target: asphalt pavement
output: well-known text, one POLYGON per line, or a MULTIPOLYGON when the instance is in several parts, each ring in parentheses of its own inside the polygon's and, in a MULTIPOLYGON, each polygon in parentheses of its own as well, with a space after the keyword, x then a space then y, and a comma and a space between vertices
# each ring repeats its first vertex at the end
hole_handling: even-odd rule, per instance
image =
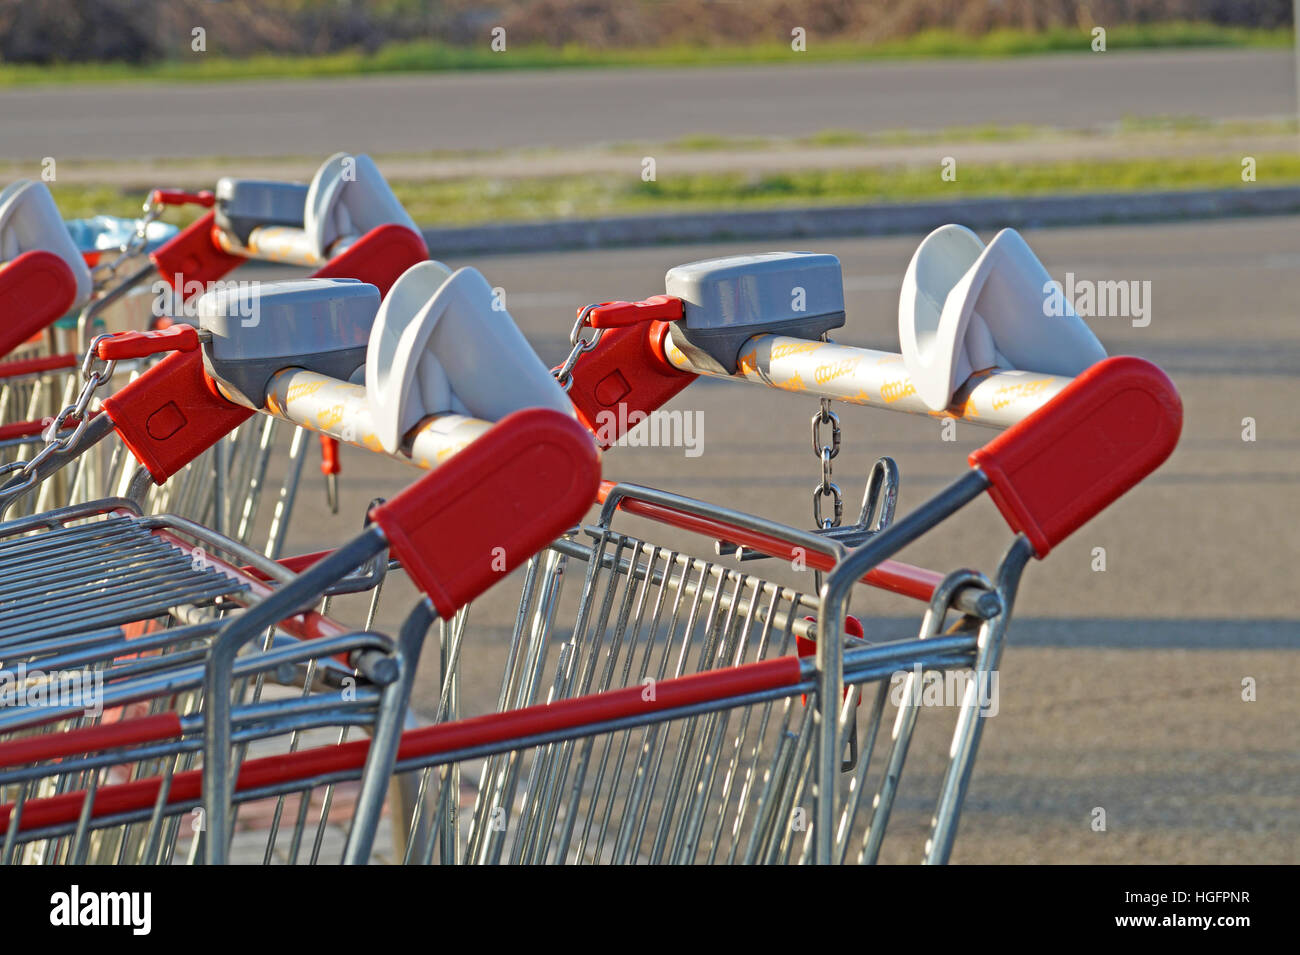
POLYGON ((564 70, 521 73, 514 71, 220 83, 145 83, 19 88, 0 91, 0 159, 39 162, 42 157, 83 160, 106 158, 325 156, 341 149, 387 153, 550 146, 570 148, 595 143, 672 140, 692 135, 797 137, 826 130, 943 129, 956 126, 1023 123, 1075 128, 1114 122, 1125 116, 1195 116, 1222 118, 1295 115, 1294 55, 1286 50, 1196 50, 1059 54, 992 60, 914 60, 878 63, 670 69, 564 70))

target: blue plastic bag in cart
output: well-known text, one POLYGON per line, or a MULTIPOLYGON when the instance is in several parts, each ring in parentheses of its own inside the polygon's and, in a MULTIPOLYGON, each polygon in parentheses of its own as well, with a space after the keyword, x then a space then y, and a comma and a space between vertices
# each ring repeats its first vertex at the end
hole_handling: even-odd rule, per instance
MULTIPOLYGON (((137 230, 140 220, 104 215, 100 215, 85 219, 70 220, 65 223, 79 251, 88 252, 116 250, 130 240, 137 230)), ((152 252, 179 232, 179 227, 169 223, 156 221, 149 224, 146 229, 146 251, 152 252)))

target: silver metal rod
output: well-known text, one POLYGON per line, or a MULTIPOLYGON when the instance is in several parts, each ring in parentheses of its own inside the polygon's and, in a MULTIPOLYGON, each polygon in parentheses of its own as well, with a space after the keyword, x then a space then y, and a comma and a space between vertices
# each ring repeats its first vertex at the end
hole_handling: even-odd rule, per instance
MULTIPOLYGON (((268 386, 266 407, 258 410, 349 444, 377 453, 384 453, 375 432, 364 386, 297 368, 288 368, 274 376, 268 386)), ((492 427, 490 422, 454 414, 440 414, 423 419, 409 434, 400 451, 391 455, 396 459, 426 470, 431 469, 475 440, 492 427)))
POLYGON ((843 401, 847 403, 934 417, 949 418, 999 429, 1008 428, 1048 402, 1073 380, 1065 377, 1022 370, 996 370, 975 375, 959 389, 951 406, 943 412, 932 412, 920 398, 904 366, 902 355, 861 347, 775 335, 755 335, 741 349, 738 371, 731 375, 723 368, 694 359, 673 341, 674 330, 670 330, 664 353, 674 367, 697 374, 748 381, 777 389, 843 401))

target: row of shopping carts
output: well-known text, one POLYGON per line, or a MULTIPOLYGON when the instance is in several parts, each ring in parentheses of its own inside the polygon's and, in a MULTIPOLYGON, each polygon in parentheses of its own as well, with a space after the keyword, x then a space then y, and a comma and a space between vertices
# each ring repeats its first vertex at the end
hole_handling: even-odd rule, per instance
POLYGON ((1098 358, 1073 321, 1045 331, 995 321, 1028 247, 927 239, 908 273, 924 332, 898 355, 834 344, 826 334, 845 321, 842 284, 834 257, 785 252, 693 263, 668 273, 665 295, 580 308, 568 361, 548 371, 478 271, 429 261, 421 236, 368 158, 338 154, 307 184, 223 179, 212 192, 153 191, 131 238, 92 273, 41 183, 15 184, 0 194, 0 360, 0 860, 7 864, 212 862, 687 863, 874 862, 880 860, 928 687, 948 673, 964 676, 959 699, 931 717, 953 723, 922 844, 899 852, 935 863, 950 857, 1022 571, 1157 467, 1177 443, 1182 409, 1168 378, 1139 358, 1098 358), (812 531, 628 481, 601 480, 629 426, 653 414, 702 374, 815 396, 814 443, 824 467, 812 531), (829 466, 840 445, 832 400, 974 422, 1000 431, 947 489, 897 518, 898 468, 886 457, 873 468, 859 521, 846 526, 829 466), (337 441, 397 459, 424 473, 393 499, 371 503, 359 535, 326 552, 288 556, 307 447, 320 443, 325 474, 337 474, 337 441), (1015 533, 993 572, 928 570, 897 561, 896 553, 987 491, 1015 533), (473 610, 490 588, 514 607, 493 706, 467 713, 461 679, 481 657, 473 610), (889 640, 850 612, 868 587, 924 607, 915 637, 889 640), (420 597, 392 633, 375 628, 388 575, 408 577, 420 597), (311 279, 241 284, 224 278, 249 258, 312 268, 311 279), (148 229, 182 203, 206 211, 151 251, 148 229), (366 595, 364 619, 340 619, 341 595, 366 595), (436 688, 434 707, 412 706, 418 676, 436 688), (279 484, 267 479, 273 456, 288 462, 279 484), (161 297, 139 291, 157 280, 174 293, 161 297))

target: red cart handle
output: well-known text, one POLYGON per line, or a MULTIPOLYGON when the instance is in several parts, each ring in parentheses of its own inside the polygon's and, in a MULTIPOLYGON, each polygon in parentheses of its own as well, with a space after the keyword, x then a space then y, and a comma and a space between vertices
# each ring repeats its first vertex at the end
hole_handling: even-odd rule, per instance
POLYGON ((209 209, 215 205, 215 196, 213 192, 206 190, 194 192, 177 189, 154 189, 150 194, 150 203, 154 205, 183 205, 196 204, 209 209))
POLYGON ((412 266, 429 258, 423 237, 403 225, 387 224, 372 229, 342 252, 312 274, 311 278, 354 278, 376 286, 384 297, 399 277, 412 266))
POLYGON ((970 455, 969 460, 990 482, 990 495, 1013 530, 1026 534, 1040 560, 1056 545, 1152 472, 1172 453, 1181 432, 1183 414, 1181 400, 1172 382, 1157 366, 1133 356, 1119 356, 1100 361, 1085 371, 1048 403, 970 455))
POLYGON ((571 417, 549 409, 531 408, 510 413, 479 438, 413 485, 370 511, 409 577, 431 600, 444 620, 582 519, 596 495, 600 476, 599 456, 589 433, 571 417))
POLYGON ((192 326, 178 323, 162 330, 150 331, 130 331, 117 333, 99 342, 96 352, 99 358, 106 361, 145 357, 156 354, 175 351, 188 352, 196 350, 199 345, 198 331, 192 326))
POLYGON ((604 303, 593 307, 588 314, 588 324, 595 329, 619 328, 653 321, 667 321, 680 320, 683 316, 683 305, 681 299, 665 295, 656 295, 642 301, 634 302, 617 301, 604 303))
POLYGON ((76 300, 77 284, 71 269, 56 254, 41 250, 32 250, 22 254, 0 269, 0 314, 4 319, 0 324, 0 356, 6 355, 67 313, 76 300))

